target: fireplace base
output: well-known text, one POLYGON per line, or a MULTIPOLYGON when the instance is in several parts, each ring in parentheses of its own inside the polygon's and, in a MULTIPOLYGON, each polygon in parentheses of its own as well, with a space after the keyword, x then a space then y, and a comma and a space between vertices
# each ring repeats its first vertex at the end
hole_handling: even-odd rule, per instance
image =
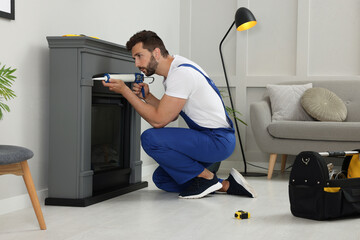
POLYGON ((144 181, 145 182, 142 182, 131 184, 127 186, 119 188, 115 188, 111 190, 106 191, 93 196, 80 199, 58 198, 46 198, 45 201, 45 205, 59 206, 80 207, 84 207, 98 203, 118 196, 138 190, 144 188, 148 187, 148 182, 144 181))

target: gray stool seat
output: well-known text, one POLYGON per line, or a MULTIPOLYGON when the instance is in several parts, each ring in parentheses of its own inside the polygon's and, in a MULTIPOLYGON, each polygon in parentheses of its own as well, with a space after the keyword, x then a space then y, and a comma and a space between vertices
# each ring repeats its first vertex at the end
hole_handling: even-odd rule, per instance
POLYGON ((0 145, 0 165, 5 165, 9 164, 18 163, 32 158, 34 155, 32 151, 26 148, 17 146, 5 145, 0 145))

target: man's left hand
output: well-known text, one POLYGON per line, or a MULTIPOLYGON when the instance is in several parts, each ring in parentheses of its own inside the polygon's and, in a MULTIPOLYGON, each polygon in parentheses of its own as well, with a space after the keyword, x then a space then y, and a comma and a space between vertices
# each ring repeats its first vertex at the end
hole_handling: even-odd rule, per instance
POLYGON ((114 92, 122 94, 121 93, 125 90, 123 89, 128 88, 126 84, 121 80, 111 79, 109 79, 109 83, 107 83, 104 81, 102 81, 104 86, 109 88, 109 90, 114 92))

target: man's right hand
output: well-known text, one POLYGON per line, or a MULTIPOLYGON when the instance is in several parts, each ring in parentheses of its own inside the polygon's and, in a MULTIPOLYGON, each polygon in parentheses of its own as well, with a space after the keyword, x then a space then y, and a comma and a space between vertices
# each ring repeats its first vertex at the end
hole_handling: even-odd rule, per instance
POLYGON ((133 89, 134 94, 138 96, 138 97, 142 99, 146 99, 147 95, 148 97, 149 92, 149 88, 148 84, 144 83, 134 83, 133 86, 132 91, 133 89), (142 93, 141 89, 144 88, 145 98, 142 94, 142 93))

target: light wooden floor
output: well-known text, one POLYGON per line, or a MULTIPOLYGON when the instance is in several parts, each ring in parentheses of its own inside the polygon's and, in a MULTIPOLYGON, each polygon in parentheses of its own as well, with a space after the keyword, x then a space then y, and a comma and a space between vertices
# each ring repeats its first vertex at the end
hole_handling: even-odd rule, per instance
POLYGON ((264 177, 247 179, 258 192, 259 197, 254 199, 223 194, 215 194, 199 200, 191 200, 179 199, 176 194, 160 191, 150 182, 148 188, 134 192, 100 203, 84 208, 43 206, 43 211, 48 230, 40 231, 32 209, 30 208, 0 216, 0 240, 14 239, 59 240, 137 239, 171 240, 175 239, 219 239, 287 239, 291 240, 318 239, 360 239, 360 219, 351 219, 323 222, 297 218, 291 215, 288 197, 288 174, 283 175, 275 173, 272 180, 268 180, 264 177), (247 220, 238 220, 233 217, 235 210, 245 210, 251 214, 251 218, 247 220))

